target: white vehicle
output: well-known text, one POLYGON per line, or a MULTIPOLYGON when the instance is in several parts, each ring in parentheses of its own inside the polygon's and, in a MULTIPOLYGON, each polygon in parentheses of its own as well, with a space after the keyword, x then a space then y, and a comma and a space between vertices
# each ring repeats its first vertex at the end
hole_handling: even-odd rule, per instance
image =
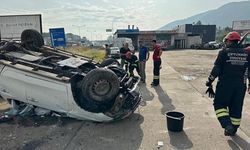
POLYGON ((108 57, 113 58, 119 59, 120 57, 120 51, 119 47, 110 47, 110 56, 108 57))
POLYGON ((22 43, 9 42, 3 41, 0 44, 0 94, 6 101, 14 101, 47 109, 71 117, 84 120, 91 120, 101 122, 105 122, 122 119, 132 114, 139 105, 141 98, 138 87, 140 79, 139 77, 129 77, 125 71, 117 66, 111 65, 110 61, 99 64, 88 58, 80 56, 59 50, 55 50, 51 48, 39 45, 44 42, 42 41, 41 35, 33 30, 25 30, 22 34, 22 43))
POLYGON ((28 15, 6 15, 0 16, 0 28, 1 38, 4 39, 16 39, 20 40, 21 34, 24 30, 29 29, 33 29, 39 32, 40 33, 42 33, 42 15, 40 14, 30 14, 28 15))
POLYGON ((128 43, 129 47, 130 50, 133 51, 135 50, 133 44, 132 39, 130 38, 115 38, 114 41, 114 46, 116 47, 120 47, 118 48, 124 47, 122 46, 126 43, 128 43))
POLYGON ((211 49, 217 49, 221 48, 220 44, 215 41, 213 41, 206 43, 204 46, 204 48, 211 49))

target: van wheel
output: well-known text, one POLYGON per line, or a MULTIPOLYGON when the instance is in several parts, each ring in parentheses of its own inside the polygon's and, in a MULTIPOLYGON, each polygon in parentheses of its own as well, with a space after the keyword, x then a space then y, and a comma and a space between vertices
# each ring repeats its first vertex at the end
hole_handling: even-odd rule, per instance
POLYGON ((101 67, 105 67, 111 65, 115 65, 120 66, 120 64, 116 59, 110 58, 108 58, 104 60, 99 66, 101 67))
POLYGON ((97 104, 102 104, 100 105, 107 104, 113 102, 116 96, 118 95, 120 83, 118 78, 115 73, 108 69, 104 68, 98 68, 89 72, 83 79, 81 85, 82 92, 83 98, 84 99, 92 103, 97 104))
POLYGON ((24 47, 28 49, 37 51, 40 48, 44 45, 44 40, 41 34, 37 31, 33 29, 26 29, 28 30, 24 30, 21 35, 21 42, 24 46, 24 47))

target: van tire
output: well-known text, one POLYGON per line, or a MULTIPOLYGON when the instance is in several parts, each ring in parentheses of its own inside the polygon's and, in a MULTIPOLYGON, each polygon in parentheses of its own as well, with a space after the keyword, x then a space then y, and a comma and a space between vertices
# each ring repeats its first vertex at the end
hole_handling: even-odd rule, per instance
POLYGON ((44 40, 41 34, 37 31, 33 29, 26 29, 28 30, 24 30, 21 35, 21 42, 25 48, 32 50, 38 51, 36 50, 40 48, 44 45, 44 40))
MULTIPOLYGON (((84 101, 85 100, 91 103, 95 104, 100 105, 100 107, 110 103, 114 102, 114 100, 118 94, 119 92, 120 83, 118 78, 116 74, 112 71, 106 68, 98 68, 89 72, 83 79, 81 83, 81 88, 84 101)), ((112 106, 113 105, 109 106, 112 107, 112 106)))

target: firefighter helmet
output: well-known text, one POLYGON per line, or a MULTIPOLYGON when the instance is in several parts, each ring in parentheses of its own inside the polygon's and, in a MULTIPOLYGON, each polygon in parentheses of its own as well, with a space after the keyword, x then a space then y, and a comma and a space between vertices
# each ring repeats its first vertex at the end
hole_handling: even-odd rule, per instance
POLYGON ((240 41, 241 37, 239 33, 234 31, 233 32, 229 32, 224 38, 223 41, 226 42, 227 40, 230 41, 240 41))
POLYGON ((130 59, 132 55, 132 54, 129 50, 126 54, 126 58, 130 59))

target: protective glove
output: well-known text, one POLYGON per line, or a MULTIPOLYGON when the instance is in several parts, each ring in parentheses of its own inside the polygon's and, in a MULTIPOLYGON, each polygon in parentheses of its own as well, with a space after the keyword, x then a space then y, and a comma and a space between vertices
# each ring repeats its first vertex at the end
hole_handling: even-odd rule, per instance
POLYGON ((212 86, 210 88, 209 86, 207 90, 206 91, 206 95, 207 93, 210 98, 214 98, 215 97, 215 93, 212 86))
POLYGON ((214 98, 215 97, 215 93, 213 89, 213 85, 212 84, 215 79, 215 77, 214 76, 210 74, 208 78, 208 82, 207 80, 206 85, 208 88, 206 91, 206 95, 207 93, 210 98, 214 98))
POLYGON ((212 87, 212 82, 211 81, 207 81, 206 84, 207 87, 212 87))
POLYGON ((215 93, 213 89, 212 82, 213 81, 209 79, 206 83, 206 85, 208 88, 206 91, 206 95, 207 93, 210 98, 214 98, 215 97, 215 93))

